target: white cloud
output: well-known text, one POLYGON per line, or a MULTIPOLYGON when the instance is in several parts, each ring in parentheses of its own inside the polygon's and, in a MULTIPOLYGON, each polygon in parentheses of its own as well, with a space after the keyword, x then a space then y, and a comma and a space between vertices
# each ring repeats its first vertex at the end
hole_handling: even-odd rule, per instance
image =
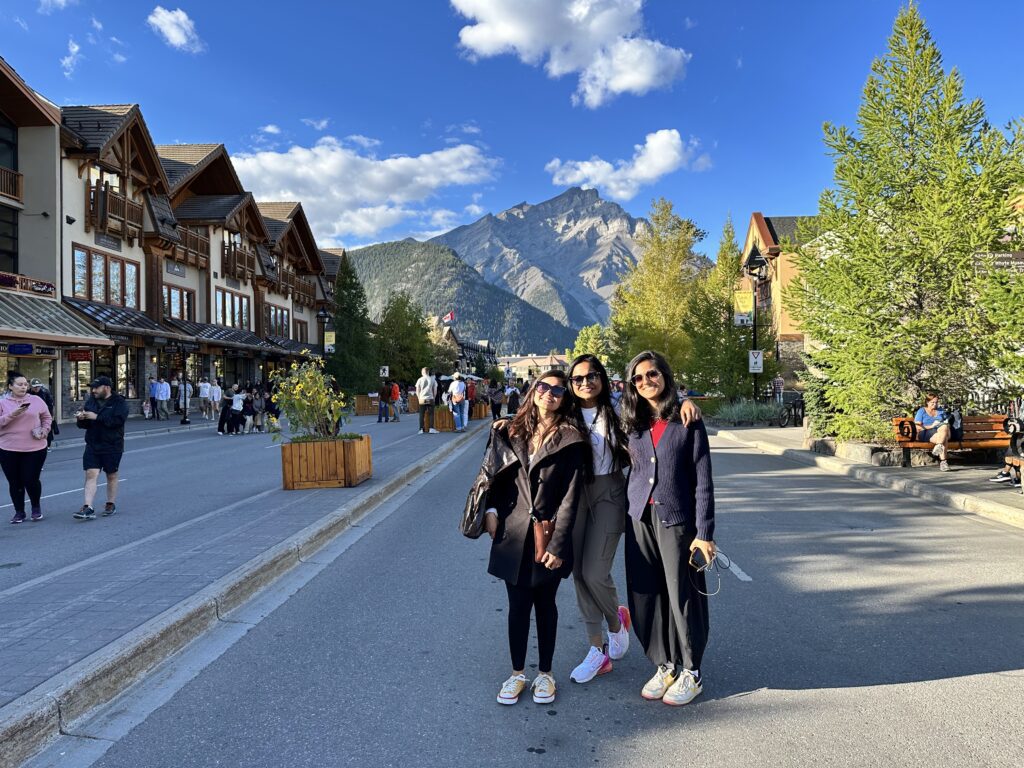
POLYGON ((29 27, 26 21, 16 15, 13 19, 14 23, 21 27, 23 31, 29 31, 29 27))
POLYGON ((423 204, 441 190, 454 186, 476 184, 494 179, 500 160, 487 156, 476 146, 465 144, 415 156, 394 156, 382 159, 363 154, 334 137, 325 136, 311 147, 292 146, 285 151, 260 151, 234 156, 233 162, 244 185, 262 200, 300 200, 319 241, 337 243, 347 236, 368 238, 404 222, 448 221, 447 215, 423 204))
POLYGON ((73 39, 69 37, 68 46, 68 55, 60 59, 60 63, 65 77, 70 79, 82 57, 80 51, 80 47, 73 39))
POLYGON ((111 42, 117 45, 123 46, 125 44, 120 39, 114 36, 113 36, 109 38, 111 42))
POLYGON ((469 214, 470 216, 479 217, 484 213, 486 209, 479 205, 475 203, 471 203, 464 208, 465 213, 469 214))
POLYGON ((318 131, 323 131, 329 126, 329 119, 327 118, 316 119, 310 118, 304 118, 300 121, 318 131))
POLYGON ((37 11, 42 14, 49 14, 56 10, 59 11, 63 10, 70 5, 74 5, 78 0, 40 0, 37 11))
POLYGON ((702 171, 711 168, 711 157, 705 153, 699 154, 700 142, 694 138, 685 143, 676 129, 663 129, 647 135, 643 145, 635 145, 633 157, 629 160, 618 160, 613 164, 597 156, 583 161, 554 159, 545 166, 545 170, 552 175, 553 183, 560 186, 580 186, 588 188, 600 188, 611 197, 620 200, 630 200, 639 192, 640 188, 654 183, 664 176, 686 166, 695 171, 702 171))
POLYGON ((345 136, 345 141, 355 144, 365 149, 371 149, 381 145, 381 141, 377 139, 357 134, 345 136))
POLYGON ((448 125, 445 130, 446 134, 459 133, 470 135, 478 135, 482 134, 482 130, 475 122, 471 121, 465 123, 448 125))
POLYGON ((684 21, 684 25, 686 30, 690 30, 696 27, 698 23, 694 20, 689 17, 685 17, 684 21))
POLYGON ((115 63, 119 64, 123 64, 127 61, 127 57, 120 53, 116 52, 112 54, 112 59, 115 63))
POLYGON ((93 29, 97 31, 103 31, 103 24, 98 20, 94 17, 90 17, 90 22, 93 29))
POLYGON ((167 45, 179 50, 192 53, 198 53, 205 49, 205 45, 198 35, 193 21, 186 12, 179 8, 171 11, 157 5, 147 18, 147 23, 164 41, 167 45))
POLYGON ((280 127, 275 124, 266 124, 268 125, 261 126, 258 130, 263 133, 268 134, 275 135, 279 135, 281 131, 280 127))
POLYGON ((542 64, 550 77, 555 78, 572 73, 578 74, 577 89, 573 96, 573 103, 595 108, 623 93, 642 95, 653 89, 666 87, 683 76, 691 54, 643 36, 642 0, 450 0, 456 11, 476 23, 463 27, 459 34, 461 47, 471 59, 513 54, 526 64, 537 66, 542 64))
POLYGON ((742 69, 743 67, 743 58, 739 56, 736 60, 736 69, 742 69))

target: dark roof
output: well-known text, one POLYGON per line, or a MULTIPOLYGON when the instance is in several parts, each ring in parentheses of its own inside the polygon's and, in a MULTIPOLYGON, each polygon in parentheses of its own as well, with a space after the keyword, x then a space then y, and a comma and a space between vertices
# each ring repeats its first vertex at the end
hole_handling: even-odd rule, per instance
POLYGON ((292 354, 300 355, 303 351, 307 351, 318 356, 322 353, 319 346, 312 344, 278 336, 268 336, 267 339, 275 345, 292 354))
POLYGON ((155 195, 147 192, 144 197, 148 207, 149 216, 155 231, 160 238, 174 242, 181 242, 177 229, 177 221, 171 206, 169 198, 165 195, 155 195))
POLYGON ((88 151, 98 151, 129 121, 137 109, 137 105, 129 104, 114 105, 67 106, 61 108, 62 123, 84 141, 84 148, 88 151))
POLYGON ((181 182, 201 168, 214 154, 222 145, 218 144, 178 144, 176 145, 158 145, 156 149, 170 184, 172 188, 177 187, 181 182))
POLYGON ((776 243, 781 245, 785 239, 795 244, 800 244, 797 235, 798 223, 805 219, 812 219, 815 217, 791 216, 764 216, 765 222, 770 232, 776 243))
POLYGON ((57 301, 15 292, 0 291, 0 328, 5 336, 18 337, 29 336, 41 340, 50 340, 56 343, 95 344, 109 343, 109 339, 57 301))
POLYGON ((340 263, 341 256, 345 251, 345 249, 320 249, 320 253, 324 268, 324 273, 332 282, 336 279, 340 263))
POLYGON ((280 352, 276 347, 249 331, 210 324, 194 322, 168 318, 164 322, 168 325, 200 340, 228 346, 240 347, 256 351, 280 352))
POLYGON ((182 221, 201 222, 223 222, 227 220, 244 205, 245 201, 250 197, 249 193, 233 195, 203 195, 191 197, 181 202, 174 211, 175 217, 182 221))
POLYGON ((256 244, 256 250, 257 256, 260 261, 265 277, 277 278, 277 266, 271 251, 264 244, 256 244))
POLYGON ((142 311, 69 297, 64 297, 64 303, 100 325, 106 330, 124 333, 151 336, 165 336, 190 341, 194 340, 190 335, 171 332, 151 319, 142 311))
POLYGON ((257 206, 264 220, 272 241, 276 243, 287 228, 298 204, 294 202, 257 202, 257 206))

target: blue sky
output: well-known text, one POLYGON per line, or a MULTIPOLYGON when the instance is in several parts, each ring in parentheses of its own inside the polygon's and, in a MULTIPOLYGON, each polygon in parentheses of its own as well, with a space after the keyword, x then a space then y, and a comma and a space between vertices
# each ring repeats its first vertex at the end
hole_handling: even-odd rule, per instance
MULTIPOLYGON (((883 53, 900 1, 866 0, 862 3, 647 0, 414 0, 360 1, 182 0, 159 5, 151 0, 1 0, 0 53, 33 87, 58 104, 139 102, 156 142, 223 142, 235 157, 244 182, 262 199, 302 199, 322 245, 352 245, 439 232, 521 202, 547 199, 573 183, 595 187, 639 216, 661 195, 710 233, 706 247, 713 254, 722 222, 731 212, 741 236, 754 209, 770 215, 810 215, 833 170, 820 138, 823 121, 852 124, 872 58, 883 53)), ((1024 82, 1010 56, 1024 22, 1024 4, 1005 0, 967 4, 954 0, 925 0, 919 6, 946 61, 964 74, 967 94, 984 98, 991 122, 1002 125, 1024 113, 1024 82)))

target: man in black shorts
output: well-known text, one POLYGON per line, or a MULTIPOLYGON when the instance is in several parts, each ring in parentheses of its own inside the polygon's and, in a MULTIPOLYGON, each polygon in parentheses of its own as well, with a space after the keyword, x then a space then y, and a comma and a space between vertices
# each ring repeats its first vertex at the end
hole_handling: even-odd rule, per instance
POLYGON ((118 470, 124 447, 124 426, 129 413, 125 399, 112 391, 112 382, 108 376, 98 376, 90 385, 92 393, 82 410, 75 414, 78 427, 86 430, 85 440, 86 445, 83 457, 83 468, 85 472, 84 506, 72 516, 79 520, 93 520, 97 516, 92 506, 99 474, 102 470, 107 476, 107 500, 102 515, 107 516, 114 514, 118 483, 118 470))

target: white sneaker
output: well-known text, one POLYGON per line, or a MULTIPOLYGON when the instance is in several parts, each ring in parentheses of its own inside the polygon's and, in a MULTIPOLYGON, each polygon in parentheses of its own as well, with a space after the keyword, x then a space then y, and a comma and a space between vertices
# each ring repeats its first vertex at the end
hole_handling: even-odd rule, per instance
POLYGON ((618 611, 618 615, 620 623, 620 629, 617 633, 609 631, 608 636, 608 655, 613 660, 618 660, 624 657, 629 647, 629 632, 631 625, 631 617, 627 606, 619 606, 618 611))
POLYGON ((420 429, 418 432, 418 434, 424 434, 424 430, 420 429))
POLYGON ((674 669, 665 665, 660 665, 654 675, 645 685, 642 690, 642 698, 649 700, 657 700, 662 698, 670 687, 676 682, 676 674, 674 669))
POLYGON ((570 672, 570 679, 577 683, 585 683, 590 681, 595 677, 612 671, 612 663, 608 655, 595 646, 591 646, 586 658, 570 672))
POLYGON ((512 705, 517 703, 519 696, 526 687, 529 681, 522 673, 518 675, 513 675, 504 682, 497 697, 497 703, 505 705, 512 705))
POLYGON ((936 457, 939 457, 942 451, 943 446, 940 444, 936 444, 931 451, 932 455, 936 457))
POLYGON ((667 690, 662 699, 663 703, 673 706, 681 706, 689 703, 702 692, 702 682, 689 670, 684 670, 676 682, 667 690))
POLYGON ((429 431, 429 434, 439 434, 439 431, 433 428, 432 427, 429 431))
POLYGON ((550 673, 540 673, 534 680, 532 684, 533 694, 533 701, 538 704, 548 704, 554 702, 556 690, 556 685, 554 680, 550 673))
POLYGON ((940 471, 947 472, 945 471, 950 471, 949 463, 944 459, 940 461, 939 466, 940 471))

